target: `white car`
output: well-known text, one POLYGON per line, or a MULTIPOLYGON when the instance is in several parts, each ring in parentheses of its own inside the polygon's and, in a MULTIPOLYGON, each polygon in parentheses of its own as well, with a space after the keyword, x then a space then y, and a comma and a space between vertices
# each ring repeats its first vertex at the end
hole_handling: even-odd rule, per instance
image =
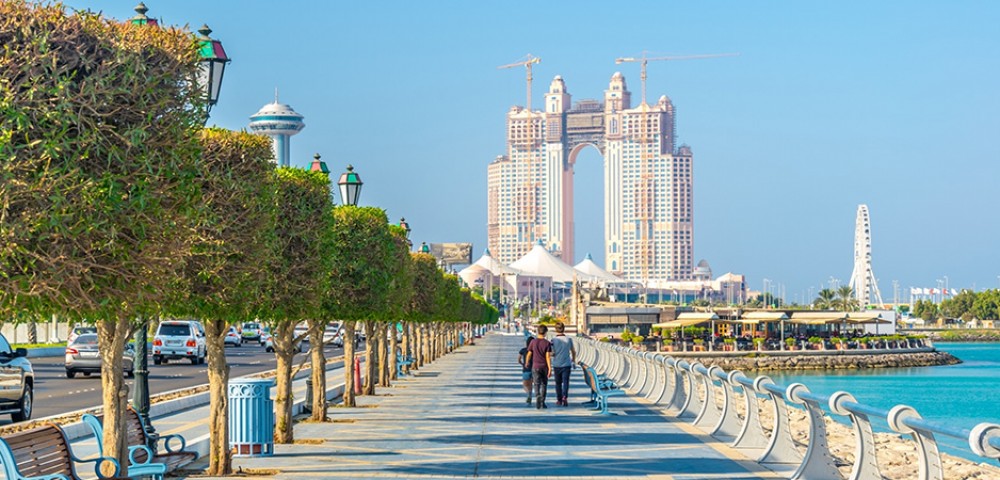
MULTIPOLYGON (((266 334, 266 339, 263 335, 262 338, 265 338, 263 344, 265 347, 265 351, 270 353, 275 351, 274 350, 273 338, 270 334, 266 334)), ((295 346, 295 353, 300 353, 303 351, 302 340, 295 346)))
POLYGON ((69 334, 67 339, 67 343, 73 343, 79 335, 88 334, 97 334, 97 326, 92 326, 81 325, 73 328, 69 334))
POLYGON ((231 326, 227 332, 224 338, 224 346, 227 346, 231 344, 236 347, 241 347, 243 339, 239 332, 235 326, 231 326))
POLYGON ((193 364, 203 364, 207 355, 204 328, 200 322, 191 320, 183 321, 164 321, 160 323, 153 341, 153 358, 155 366, 166 363, 170 360, 187 359, 193 364))

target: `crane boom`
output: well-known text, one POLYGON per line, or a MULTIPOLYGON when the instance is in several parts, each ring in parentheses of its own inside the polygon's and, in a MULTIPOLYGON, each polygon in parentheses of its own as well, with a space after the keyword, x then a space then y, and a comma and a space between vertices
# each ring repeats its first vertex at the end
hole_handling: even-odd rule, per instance
POLYGON ((739 53, 708 54, 663 56, 653 57, 647 57, 647 52, 644 51, 641 57, 620 57, 615 59, 615 64, 630 63, 641 63, 641 69, 640 76, 642 88, 642 103, 646 104, 646 83, 647 75, 646 71, 647 63, 651 61, 670 61, 717 58, 739 56, 739 53))
POLYGON ((520 229, 524 228, 527 232, 528 242, 528 251, 534 245, 537 221, 535 213, 536 193, 537 187, 534 183, 534 141, 533 137, 534 121, 531 108, 532 88, 533 77, 531 68, 535 64, 540 63, 541 59, 529 53, 519 61, 496 67, 501 70, 523 66, 526 70, 526 100, 525 109, 527 114, 525 124, 526 133, 525 152, 527 156, 527 170, 524 195, 515 196, 522 204, 516 209, 522 216, 520 229))

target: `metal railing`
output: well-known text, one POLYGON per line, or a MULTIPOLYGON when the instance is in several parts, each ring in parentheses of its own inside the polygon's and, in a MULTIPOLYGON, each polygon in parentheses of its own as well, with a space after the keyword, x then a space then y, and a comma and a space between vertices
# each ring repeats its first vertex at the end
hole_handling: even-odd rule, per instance
POLYGON ((968 429, 923 419, 914 408, 902 404, 886 410, 859 403, 849 392, 839 391, 827 396, 814 393, 800 382, 783 387, 764 374, 752 379, 739 370, 725 372, 721 367, 705 365, 652 352, 644 352, 580 337, 578 360, 605 375, 627 391, 666 408, 667 412, 692 423, 718 440, 725 442, 762 464, 795 469, 790 479, 844 479, 831 452, 825 417, 827 412, 848 418, 855 440, 854 461, 849 478, 853 480, 882 480, 876 456, 876 442, 871 420, 885 421, 891 431, 910 437, 916 445, 919 480, 937 480, 945 478, 937 438, 948 437, 965 442, 974 454, 987 459, 1000 459, 1000 424, 982 423, 968 429), (789 409, 792 405, 804 410, 808 421, 807 443, 804 454, 797 448, 793 439, 789 409), (770 403, 773 414, 773 428, 765 429, 759 414, 762 401, 770 403), (744 401, 739 409, 739 397, 744 401))

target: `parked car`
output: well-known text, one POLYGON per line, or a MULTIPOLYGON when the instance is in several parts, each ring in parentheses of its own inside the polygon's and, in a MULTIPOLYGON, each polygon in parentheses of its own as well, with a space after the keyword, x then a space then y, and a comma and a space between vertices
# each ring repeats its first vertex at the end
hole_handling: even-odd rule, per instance
POLYGON ((80 325, 82 326, 77 326, 72 329, 69 334, 67 340, 68 343, 72 343, 79 336, 83 334, 97 334, 97 326, 92 326, 80 325))
POLYGON ((334 337, 329 343, 334 346, 337 347, 343 347, 344 343, 343 336, 338 332, 334 337))
POLYGON ((0 391, 0 414, 10 414, 13 421, 18 422, 30 419, 33 405, 33 392, 34 378, 32 365, 27 358, 27 350, 23 348, 13 349, 5 337, 0 333, 0 383, 3 387, 0 391))
POLYGON ((259 339, 259 342, 260 346, 265 346, 267 339, 271 338, 270 328, 268 327, 264 327, 261 331, 259 339))
POLYGON ((259 322, 248 322, 243 324, 241 334, 243 342, 257 341, 262 343, 261 335, 265 328, 259 322))
MULTIPOLYGON (((93 373, 100 373, 102 362, 98 347, 98 338, 96 334, 81 334, 65 348, 65 363, 66 377, 71 379, 75 377, 77 373, 81 373, 85 376, 89 376, 93 373)), ((134 378, 134 347, 131 343, 126 346, 123 356, 123 367, 125 375, 129 378, 134 378)))
POLYGON ((187 321, 164 321, 159 324, 153 343, 153 359, 155 365, 166 363, 170 360, 187 359, 193 364, 203 364, 206 357, 205 330, 200 322, 189 320, 187 321))
POLYGON ((243 342, 243 338, 240 333, 235 326, 230 326, 224 338, 224 347, 231 344, 236 347, 240 347, 243 342))

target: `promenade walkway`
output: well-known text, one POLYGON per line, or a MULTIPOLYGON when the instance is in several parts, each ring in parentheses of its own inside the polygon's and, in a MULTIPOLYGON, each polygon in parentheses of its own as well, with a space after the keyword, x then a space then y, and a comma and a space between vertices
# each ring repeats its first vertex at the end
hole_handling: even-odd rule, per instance
POLYGON ((298 423, 295 428, 296 445, 277 445, 273 458, 236 458, 233 466, 259 473, 270 470, 280 479, 335 478, 400 478, 423 479, 482 478, 536 479, 540 478, 713 479, 780 478, 750 461, 736 459, 737 454, 683 423, 670 420, 653 407, 629 396, 612 399, 612 410, 621 415, 601 417, 578 405, 589 398, 579 370, 574 370, 569 407, 558 407, 552 399, 548 409, 539 410, 526 404, 520 384, 520 367, 516 362, 517 351, 524 345, 524 337, 489 334, 474 346, 466 346, 422 368, 417 375, 400 380, 374 397, 359 397, 359 409, 329 408, 332 423, 298 423))

